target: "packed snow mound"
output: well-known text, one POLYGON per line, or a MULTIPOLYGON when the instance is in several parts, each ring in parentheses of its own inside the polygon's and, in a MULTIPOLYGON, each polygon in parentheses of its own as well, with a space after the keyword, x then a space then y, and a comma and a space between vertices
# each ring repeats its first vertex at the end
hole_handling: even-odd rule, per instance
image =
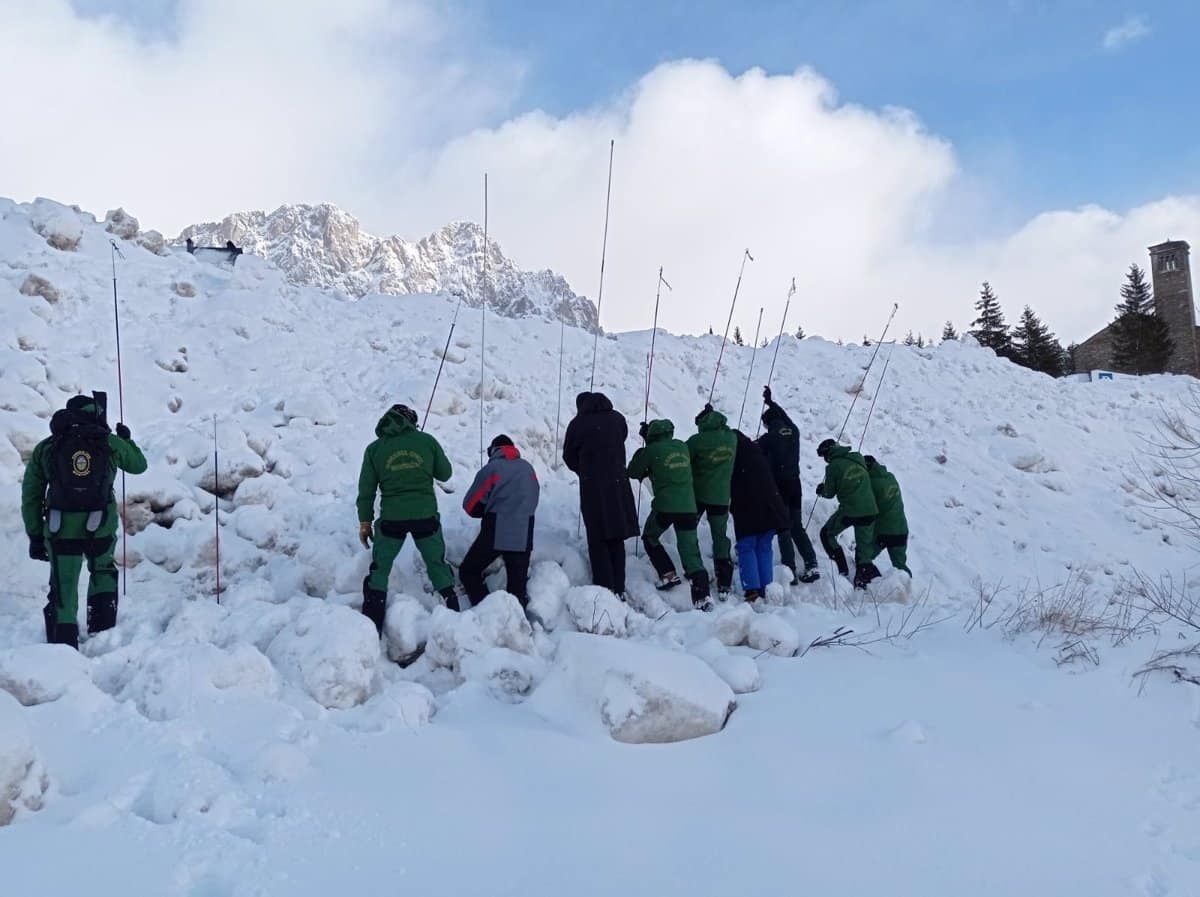
POLYGON ((20 810, 36 810, 41 808, 48 785, 48 780, 38 753, 35 749, 30 731, 17 700, 8 694, 0 692, 0 827, 8 825, 20 810))
POLYGON ((379 658, 379 639, 373 624, 363 615, 345 607, 313 603, 284 628, 271 642, 265 654, 292 681, 300 681, 310 697, 327 709, 344 709, 363 703, 370 694, 379 658))
POLYGON ((598 328, 598 314, 593 302, 574 293, 562 277, 549 270, 533 272, 520 270, 503 253, 493 237, 485 242, 482 228, 472 223, 456 222, 413 244, 395 236, 380 238, 364 233, 357 218, 328 203, 317 205, 284 205, 272 212, 240 212, 229 215, 219 223, 196 224, 183 230, 177 242, 192 238, 197 246, 224 246, 228 240, 276 265, 293 283, 340 291, 356 298, 372 293, 397 295, 447 293, 463 297, 468 306, 479 307, 486 295, 489 311, 512 318, 538 317, 593 331, 598 328), (483 275, 486 254, 487 276, 486 286, 483 275))
POLYGON ((86 660, 76 651, 67 646, 32 644, 0 651, 0 690, 7 692, 25 706, 30 706, 59 700, 75 683, 90 681, 90 668, 86 660))
POLYGON ((572 694, 592 707, 613 739, 630 744, 667 743, 702 737, 721 731, 735 706, 734 693, 699 657, 638 643, 573 632, 559 638, 555 667, 540 691, 533 697, 535 708, 553 718, 564 693, 572 694))
POLYGON ((604 588, 593 586, 571 588, 566 595, 566 606, 574 626, 578 631, 598 635, 608 635, 618 637, 627 636, 629 621, 629 607, 611 592, 604 588))

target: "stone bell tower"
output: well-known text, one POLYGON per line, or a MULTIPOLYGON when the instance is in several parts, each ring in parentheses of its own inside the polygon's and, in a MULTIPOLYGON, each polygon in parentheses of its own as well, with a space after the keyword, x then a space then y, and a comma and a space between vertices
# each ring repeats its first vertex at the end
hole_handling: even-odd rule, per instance
POLYGON ((1156 314, 1168 323, 1175 348, 1166 369, 1171 373, 1200 376, 1200 350, 1198 346, 1196 316, 1190 268, 1190 246, 1185 241, 1169 241, 1149 248, 1156 314))

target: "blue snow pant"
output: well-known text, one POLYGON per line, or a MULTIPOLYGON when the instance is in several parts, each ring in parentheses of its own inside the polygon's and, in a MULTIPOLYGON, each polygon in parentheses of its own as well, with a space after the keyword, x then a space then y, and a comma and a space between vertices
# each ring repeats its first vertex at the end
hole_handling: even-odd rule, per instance
POLYGON ((774 581, 774 560, 773 545, 776 531, 770 531, 765 533, 746 536, 737 539, 736 546, 740 577, 744 591, 764 592, 767 585, 774 581))

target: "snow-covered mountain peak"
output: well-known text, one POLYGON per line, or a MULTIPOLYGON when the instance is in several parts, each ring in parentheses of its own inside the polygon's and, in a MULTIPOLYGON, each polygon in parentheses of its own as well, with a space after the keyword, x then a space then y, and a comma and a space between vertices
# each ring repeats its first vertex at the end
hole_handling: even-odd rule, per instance
POLYGON ((357 298, 372 292, 397 295, 449 292, 463 296, 468 305, 478 307, 486 296, 489 308, 506 317, 564 320, 567 324, 594 331, 599 323, 594 303, 574 293, 564 278, 548 270, 532 272, 519 269, 503 252, 493 237, 485 241, 482 228, 473 222, 455 222, 414 243, 395 235, 381 238, 365 233, 356 217, 330 203, 284 205, 269 213, 260 211, 236 212, 217 223, 196 224, 185 229, 178 240, 193 239, 197 245, 221 245, 228 239, 277 266, 294 283, 341 291, 357 298), (484 262, 485 244, 488 252, 486 278, 484 262))

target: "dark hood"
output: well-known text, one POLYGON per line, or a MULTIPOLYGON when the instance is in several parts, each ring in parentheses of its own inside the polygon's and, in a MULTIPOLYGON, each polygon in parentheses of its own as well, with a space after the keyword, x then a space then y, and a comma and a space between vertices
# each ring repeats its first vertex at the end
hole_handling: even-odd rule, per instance
POLYGON ((576 399, 577 412, 581 414, 596 413, 613 411, 614 407, 610 399, 602 393, 584 392, 578 395, 576 399))
POLYGON ((376 426, 375 432, 378 437, 398 436, 415 429, 414 424, 397 407, 393 406, 385 413, 376 426))

